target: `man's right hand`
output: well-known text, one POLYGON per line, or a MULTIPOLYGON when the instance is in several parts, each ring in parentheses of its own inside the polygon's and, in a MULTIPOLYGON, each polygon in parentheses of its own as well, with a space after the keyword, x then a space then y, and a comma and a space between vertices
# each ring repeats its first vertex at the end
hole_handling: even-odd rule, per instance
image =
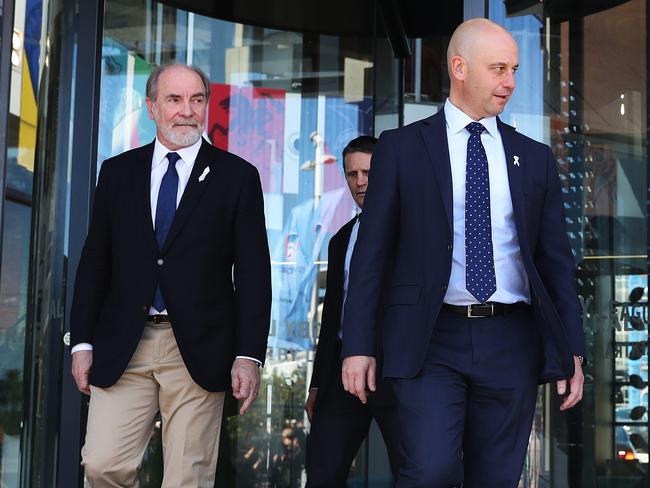
POLYGON ((366 356, 351 356, 344 359, 342 369, 342 381, 345 390, 359 398, 363 404, 367 404, 367 393, 366 388, 373 393, 376 389, 376 361, 374 357, 366 356))
POLYGON ((72 374, 79 390, 86 395, 90 395, 89 375, 92 363, 93 352, 88 350, 81 350, 83 351, 78 351, 72 354, 72 374))
POLYGON ((308 397, 305 403, 305 410, 308 416, 309 420, 311 423, 318 390, 317 388, 311 388, 309 391, 308 397))

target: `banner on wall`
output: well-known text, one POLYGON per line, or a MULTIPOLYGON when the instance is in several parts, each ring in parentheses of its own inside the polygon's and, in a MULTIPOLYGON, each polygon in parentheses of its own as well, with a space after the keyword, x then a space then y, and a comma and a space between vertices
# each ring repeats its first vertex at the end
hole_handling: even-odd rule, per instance
POLYGON ((211 84, 207 132, 210 139, 215 146, 238 155, 256 166, 259 172, 264 193, 282 193, 282 160, 284 153, 285 90, 246 86, 242 87, 224 84, 211 84))
POLYGON ((319 270, 326 268, 328 239, 353 215, 353 203, 344 180, 340 159, 341 150, 352 138, 371 131, 372 100, 368 99, 352 104, 339 97, 307 97, 277 89, 212 83, 207 126, 208 136, 217 147, 239 155, 259 168, 265 199, 265 207, 272 261, 273 306, 269 346, 274 356, 285 350, 303 350, 313 348, 316 335, 310 316, 317 313, 323 290, 315 290, 319 270), (323 190, 318 205, 314 205, 314 172, 307 163, 315 158, 314 132, 323 131, 323 152, 328 156, 322 168, 323 190))
POLYGON ((151 142, 155 136, 155 125, 149 120, 146 104, 146 82, 154 66, 119 43, 105 36, 102 47, 102 57, 101 72, 98 147, 98 170, 104 160, 128 150, 151 142))

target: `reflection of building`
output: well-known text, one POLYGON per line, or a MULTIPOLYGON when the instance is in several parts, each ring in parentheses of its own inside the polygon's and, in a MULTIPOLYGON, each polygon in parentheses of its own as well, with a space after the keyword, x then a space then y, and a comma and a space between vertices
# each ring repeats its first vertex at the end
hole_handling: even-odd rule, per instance
MULTIPOLYGON (((172 60, 194 63, 209 73, 213 86, 207 134, 215 144, 251 159, 262 175, 274 277, 274 304, 268 368, 263 371, 263 390, 250 416, 227 415, 219 472, 220 486, 300 485, 302 437, 308 428, 302 409, 322 297, 328 238, 350 217, 353 202, 347 198, 340 166, 340 151, 355 135, 376 133, 437 111, 449 93, 444 57, 449 34, 463 17, 488 16, 512 30, 520 47, 519 87, 502 118, 520 131, 552 145, 562 180, 568 231, 575 256, 589 350, 585 398, 581 409, 560 415, 550 387, 542 388, 522 482, 523 487, 610 486, 648 485, 647 189, 647 0, 582 2, 575 0, 473 0, 437 2, 366 0, 317 2, 310 0, 163 1, 145 0, 12 0, 3 2, 3 22, 0 51, 0 128, 0 159, 4 200, 0 210, 0 487, 81 486, 77 462, 85 408, 69 377, 69 355, 64 345, 71 286, 85 232, 98 166, 109 156, 149 141, 155 133, 144 112, 144 84, 152 66, 172 60), (338 158, 315 173, 300 168, 319 159, 317 152, 338 158), (312 133, 323 136, 315 150, 312 133)), ((390 469, 373 434, 356 462, 355 479, 384 487, 390 469)), ((154 486, 160 474, 158 436, 153 437, 142 474, 143 486, 154 486)))

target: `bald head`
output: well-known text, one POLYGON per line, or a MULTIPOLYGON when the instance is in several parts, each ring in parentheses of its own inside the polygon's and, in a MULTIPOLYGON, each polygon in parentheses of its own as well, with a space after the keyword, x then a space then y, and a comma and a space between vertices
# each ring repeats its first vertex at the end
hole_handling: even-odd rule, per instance
POLYGON ((455 30, 450 41, 447 54, 448 69, 451 83, 450 100, 453 104, 475 120, 501 114, 515 87, 514 74, 518 66, 518 54, 516 42, 510 33, 502 27, 489 20, 481 18, 465 21, 455 30))
POLYGON ((476 44, 484 41, 487 36, 492 37, 496 35, 509 40, 515 45, 514 39, 508 31, 499 25, 487 19, 481 18, 474 18, 461 23, 454 32, 450 40, 447 52, 447 60, 448 66, 451 66, 451 59, 455 56, 461 56, 470 60, 475 49, 476 44))

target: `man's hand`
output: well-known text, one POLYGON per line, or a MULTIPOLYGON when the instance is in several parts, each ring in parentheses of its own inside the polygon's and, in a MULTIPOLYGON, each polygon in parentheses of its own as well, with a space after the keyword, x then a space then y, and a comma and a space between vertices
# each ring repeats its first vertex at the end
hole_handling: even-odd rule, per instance
POLYGON ((93 352, 89 350, 81 350, 83 351, 78 351, 72 354, 72 373, 79 391, 90 396, 89 375, 93 358, 93 352))
POLYGON ((232 386, 233 396, 238 400, 244 400, 239 412, 242 416, 249 408, 258 395, 260 381, 258 364, 253 360, 242 358, 237 358, 233 363, 231 371, 232 386))
POLYGON ((374 357, 366 356, 351 356, 344 359, 342 370, 342 381, 345 390, 359 398, 363 404, 367 404, 367 394, 366 387, 373 393, 376 389, 376 381, 375 377, 376 371, 376 361, 374 357))
POLYGON ((311 388, 309 391, 308 397, 305 403, 305 410, 308 416, 309 420, 311 423, 318 390, 317 388, 311 388))
POLYGON ((557 382, 557 391, 560 396, 565 396, 560 408, 563 411, 571 408, 581 401, 583 394, 583 389, 584 377, 581 363, 578 357, 574 355, 575 371, 574 376, 569 381, 569 392, 567 392, 567 380, 561 380, 557 382))

